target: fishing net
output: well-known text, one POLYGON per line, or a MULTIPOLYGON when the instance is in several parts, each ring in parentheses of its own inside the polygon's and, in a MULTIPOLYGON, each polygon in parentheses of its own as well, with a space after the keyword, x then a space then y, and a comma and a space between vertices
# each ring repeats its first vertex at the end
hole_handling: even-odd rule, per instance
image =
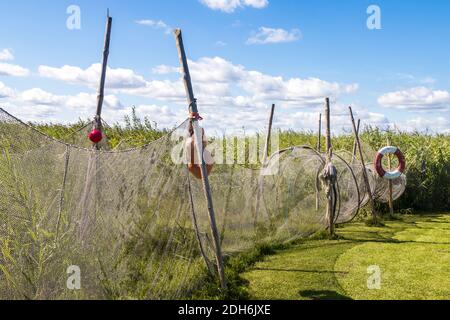
MULTIPOLYGON (((173 299, 189 297, 191 292, 201 286, 205 271, 215 272, 214 247, 202 182, 188 173, 186 161, 190 122, 186 121, 165 136, 143 147, 125 150, 108 150, 107 139, 103 141, 100 150, 93 149, 86 137, 93 124, 81 129, 68 138, 69 144, 51 138, 0 109, 0 299, 173 299)), ((271 243, 287 241, 308 235, 326 228, 325 210, 326 200, 322 175, 326 163, 325 156, 308 147, 295 147, 275 152, 262 169, 247 164, 252 155, 260 159, 258 152, 243 152, 243 163, 235 164, 240 152, 234 153, 238 142, 233 139, 210 139, 209 147, 217 163, 210 176, 210 181, 221 246, 224 256, 249 249, 260 243, 271 243), (232 154, 229 164, 220 165, 218 159, 225 159, 232 154)), ((379 200, 386 201, 387 183, 375 176, 371 169, 363 167, 351 154, 336 152, 332 159, 338 171, 334 200, 336 205, 336 223, 350 222, 368 199, 363 177, 364 170, 368 174, 372 194, 379 200)), ((395 198, 403 193, 407 181, 404 176, 393 183, 395 198)))

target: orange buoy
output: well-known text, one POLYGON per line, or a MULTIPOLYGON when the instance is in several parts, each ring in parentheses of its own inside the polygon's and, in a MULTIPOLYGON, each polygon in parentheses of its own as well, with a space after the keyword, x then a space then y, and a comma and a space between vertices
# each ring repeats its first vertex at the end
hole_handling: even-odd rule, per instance
MULTIPOLYGON (((191 137, 187 139, 186 143, 186 147, 188 162, 188 170, 195 178, 200 179, 202 178, 201 169, 201 160, 198 160, 197 152, 193 135, 193 130, 190 130, 191 134, 191 137)), ((207 141, 205 137, 204 129, 202 129, 203 158, 206 164, 206 169, 208 177, 212 171, 214 165, 214 161, 212 156, 210 152, 205 149, 207 145, 207 141)))

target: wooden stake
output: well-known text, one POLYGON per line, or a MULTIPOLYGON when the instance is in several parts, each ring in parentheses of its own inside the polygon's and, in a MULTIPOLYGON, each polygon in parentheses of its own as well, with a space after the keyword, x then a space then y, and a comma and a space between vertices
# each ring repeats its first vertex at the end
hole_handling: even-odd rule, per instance
POLYGON ((376 214, 373 195, 371 190, 369 181, 366 168, 359 136, 355 122, 352 109, 350 106, 349 109, 352 124, 357 146, 359 153, 361 159, 360 159, 363 169, 363 175, 366 187, 369 197, 369 201, 371 208, 372 214, 374 218, 377 218, 377 214, 376 214))
POLYGON ((321 139, 322 123, 322 115, 320 112, 319 116, 318 131, 318 135, 317 150, 320 154, 321 151, 321 139))
MULTIPOLYGON (((393 184, 392 180, 388 180, 389 202, 389 206, 391 218, 394 214, 393 193, 393 184)), ((391 155, 389 154, 387 158, 388 164, 388 168, 390 172, 391 170, 391 155)), ((391 144, 390 138, 388 136, 387 141, 387 146, 390 146, 391 144)))
MULTIPOLYGON (((330 108, 330 103, 329 98, 326 98, 325 103, 325 110, 326 132, 326 138, 327 164, 327 168, 332 162, 332 152, 331 131, 330 108)), ((328 178, 327 183, 326 191, 327 195, 327 217, 329 229, 330 237, 334 236, 334 218, 333 214, 334 210, 333 206, 332 187, 331 181, 328 178)))
MULTIPOLYGON (((271 137, 275 108, 275 104, 272 104, 271 110, 269 118, 268 129, 267 131, 265 144, 263 153, 264 152, 262 160, 262 168, 264 171, 266 164, 267 166, 267 161, 269 154, 269 148, 271 137)), ((260 201, 262 196, 263 190, 263 178, 262 173, 259 178, 258 185, 258 190, 256 199, 255 210, 255 226, 257 222, 260 209, 260 201)))
MULTIPOLYGON (((108 12, 106 27, 104 47, 103 53, 102 66, 100 83, 97 98, 97 107, 95 121, 96 130, 97 129, 101 131, 102 127, 101 118, 103 104, 104 98, 104 90, 106 77, 106 73, 108 62, 110 42, 111 35, 112 19, 109 15, 109 9, 108 12)), ((99 149, 98 143, 94 146, 99 149)))
MULTIPOLYGON (((355 137, 355 139, 353 149, 353 156, 352 163, 356 157, 357 153, 357 142, 355 137)), ((357 132, 359 136, 360 131, 360 127, 361 121, 362 120, 358 119, 357 126, 357 132)))
POLYGON ((266 137, 264 152, 263 159, 263 165, 265 165, 267 161, 267 159, 269 155, 269 150, 271 135, 273 123, 274 114, 275 108, 275 104, 272 104, 269 120, 268 129, 266 137))
MULTIPOLYGON (((318 131, 317 153, 318 152, 321 153, 321 141, 322 123, 322 115, 320 112, 319 116, 318 131)), ((316 212, 320 211, 319 210, 320 202, 319 190, 320 186, 319 185, 320 181, 316 180, 316 212)))
MULTIPOLYGON (((205 162, 203 155, 203 145, 202 130, 199 125, 197 119, 191 119, 194 132, 194 139, 197 151, 198 157, 202 161, 201 166, 201 173, 204 193, 207 204, 211 231, 214 242, 216 260, 220 282, 222 289, 226 289, 227 287, 225 275, 219 235, 217 227, 210 185, 205 162)), ((176 29, 174 33, 180 61, 181 65, 182 65, 183 77, 190 113, 198 113, 198 110, 196 100, 194 96, 190 74, 187 60, 182 37, 182 33, 180 29, 176 29)))

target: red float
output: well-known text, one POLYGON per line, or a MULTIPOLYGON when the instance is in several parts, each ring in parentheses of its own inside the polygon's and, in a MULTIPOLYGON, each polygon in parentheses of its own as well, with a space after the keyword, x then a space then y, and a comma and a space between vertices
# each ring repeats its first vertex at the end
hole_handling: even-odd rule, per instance
POLYGON ((103 135, 101 131, 97 129, 94 129, 89 133, 88 138, 94 143, 98 143, 102 141, 103 137, 103 135))

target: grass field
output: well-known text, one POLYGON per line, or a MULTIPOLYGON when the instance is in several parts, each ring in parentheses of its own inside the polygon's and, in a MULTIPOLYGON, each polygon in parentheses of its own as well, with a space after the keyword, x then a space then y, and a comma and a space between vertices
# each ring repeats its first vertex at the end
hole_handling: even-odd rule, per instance
POLYGON ((322 240, 307 240, 286 250, 281 250, 257 263, 249 270, 241 275, 244 280, 244 285, 250 299, 427 299, 450 299, 450 215, 405 215, 399 220, 387 222, 385 227, 369 227, 362 223, 355 223, 339 228, 338 233, 341 239, 336 241, 322 240), (368 290, 367 282, 371 275, 368 271, 368 266, 379 266, 381 273, 381 288, 368 290))

